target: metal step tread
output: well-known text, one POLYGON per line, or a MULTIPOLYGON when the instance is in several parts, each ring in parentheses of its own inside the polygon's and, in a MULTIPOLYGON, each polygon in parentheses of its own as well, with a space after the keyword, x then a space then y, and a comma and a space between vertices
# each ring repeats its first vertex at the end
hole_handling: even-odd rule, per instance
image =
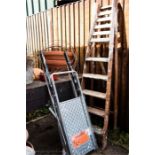
POLYGON ((96 29, 107 28, 111 28, 112 24, 99 24, 101 25, 97 25, 93 28, 96 29))
POLYGON ((91 107, 88 106, 88 112, 98 116, 103 117, 105 116, 105 111, 97 108, 91 107))
POLYGON ((109 60, 109 58, 101 57, 88 57, 87 56, 86 61, 90 61, 101 62, 108 62, 109 60))
POLYGON ((107 98, 106 97, 106 95, 107 94, 103 93, 96 91, 85 89, 83 91, 84 96, 85 95, 86 95, 98 98, 103 99, 107 98))
POLYGON ((112 8, 112 5, 106 5, 108 6, 104 6, 100 8, 102 10, 112 8))
POLYGON ((111 21, 112 17, 111 19, 111 16, 107 17, 101 17, 96 20, 96 22, 102 22, 111 21))
POLYGON ((98 32, 93 32, 92 36, 93 34, 93 36, 98 35, 110 35, 111 32, 109 31, 100 31, 98 32))
POLYGON ((101 42, 105 43, 110 41, 110 38, 92 38, 90 41, 92 42, 101 43, 101 42))
POLYGON ((107 75, 97 74, 88 73, 84 73, 83 76, 83 77, 88 78, 97 79, 102 80, 106 80, 107 81, 108 80, 108 76, 107 75))
POLYGON ((108 15, 112 14, 112 10, 108 10, 104 11, 100 11, 98 14, 98 16, 101 16, 108 15))

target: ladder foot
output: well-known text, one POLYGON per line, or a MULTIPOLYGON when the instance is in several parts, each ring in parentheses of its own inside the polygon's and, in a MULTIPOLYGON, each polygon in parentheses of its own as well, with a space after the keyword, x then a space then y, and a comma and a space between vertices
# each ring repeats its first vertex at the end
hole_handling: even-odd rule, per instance
POLYGON ((105 134, 104 136, 103 134, 102 145, 102 150, 105 150, 107 147, 107 134, 105 134))

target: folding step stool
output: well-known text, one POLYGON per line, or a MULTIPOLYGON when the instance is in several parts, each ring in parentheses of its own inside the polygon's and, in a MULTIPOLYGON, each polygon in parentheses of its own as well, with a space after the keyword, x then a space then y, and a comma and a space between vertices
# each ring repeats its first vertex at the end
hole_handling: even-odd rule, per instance
POLYGON ((57 120, 58 123, 58 127, 60 134, 61 141, 66 153, 66 155, 84 155, 93 150, 97 149, 97 146, 94 134, 92 129, 90 120, 83 94, 80 85, 77 73, 73 70, 66 53, 65 52, 65 56, 67 63, 69 71, 52 73, 51 76, 48 70, 48 67, 44 56, 44 52, 41 51, 40 54, 41 61, 43 65, 43 67, 45 74, 45 78, 49 94, 50 95, 51 105, 49 109, 54 116, 57 120), (56 83, 54 80, 54 76, 63 76, 68 74, 68 78, 72 88, 72 90, 67 90, 69 91, 73 91, 74 97, 70 99, 63 101, 60 100, 57 88, 56 83))

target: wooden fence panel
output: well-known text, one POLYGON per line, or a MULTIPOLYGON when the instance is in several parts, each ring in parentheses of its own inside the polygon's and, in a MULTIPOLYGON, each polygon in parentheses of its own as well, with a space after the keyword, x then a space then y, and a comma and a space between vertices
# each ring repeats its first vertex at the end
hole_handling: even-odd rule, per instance
POLYGON ((62 21, 61 12, 61 7, 59 7, 58 9, 57 7, 58 13, 58 36, 60 45, 62 45, 62 23, 63 25, 62 21))
POLYGON ((53 9, 51 9, 51 14, 50 23, 50 27, 49 31, 50 35, 50 39, 48 40, 51 40, 50 45, 51 47, 53 40, 54 42, 54 34, 53 30, 54 32, 53 28, 54 30, 53 26, 54 28, 53 23, 53 9))
POLYGON ((71 5, 70 3, 70 21, 71 29, 70 33, 71 41, 71 45, 74 49, 75 47, 75 19, 74 15, 75 17, 74 11, 75 11, 73 2, 71 5))
POLYGON ((70 26, 71 28, 70 21, 70 5, 66 5, 65 7, 66 11, 65 9, 66 13, 66 43, 68 49, 70 46, 70 26))
MULTIPOLYGON (((26 48, 27 46, 27 55, 33 56, 37 59, 37 53, 38 51, 53 45, 55 42, 59 42, 63 46, 69 47, 71 46, 75 48, 77 53, 78 64, 76 70, 80 73, 82 72, 83 68, 84 59, 87 45, 88 45, 89 33, 92 23, 94 19, 94 3, 100 4, 104 6, 111 4, 112 0, 82 0, 79 2, 72 3, 54 8, 47 10, 48 11, 38 13, 32 16, 27 17, 26 21, 27 35, 26 48)), ((120 60, 120 70, 121 74, 119 80, 115 73, 115 83, 120 84, 121 86, 121 94, 122 110, 126 106, 128 95, 127 89, 128 89, 128 61, 128 57, 129 39, 128 41, 129 33, 129 11, 128 13, 129 7, 129 0, 117 0, 121 5, 124 17, 124 24, 122 29, 123 39, 123 48, 120 60)), ((115 69, 116 73, 118 69, 115 69)), ((125 116, 123 114, 121 117, 125 116)), ((116 60, 115 63, 116 66, 116 60)), ((117 68, 119 67, 114 67, 117 68)), ((36 62, 38 64, 40 64, 36 62)))
MULTIPOLYGON (((84 0, 82 0, 81 4, 80 2, 79 10, 80 12, 79 17, 80 15, 79 21, 79 25, 80 33, 79 38, 80 36, 80 43, 79 41, 80 47, 80 54, 79 52, 80 56, 80 65, 83 66, 84 60, 84 47, 85 49, 84 44, 84 37, 85 37, 84 33, 85 21, 84 6, 84 0)), ((82 67, 80 67, 80 72, 82 72, 82 67)))
POLYGON ((58 30, 58 9, 57 8, 53 8, 53 30, 54 42, 58 42, 59 41, 58 30))
POLYGON ((62 6, 62 45, 65 46, 66 46, 66 17, 65 6, 62 6))
MULTIPOLYGON (((50 45, 55 41, 59 41, 61 44, 70 45, 71 45, 78 48, 83 46, 83 45, 87 46, 88 36, 89 38, 89 32, 93 19, 93 15, 92 8, 95 1, 97 2, 95 3, 101 4, 104 6, 111 3, 112 0, 83 0, 80 2, 78 2, 65 5, 60 7, 54 8, 48 10, 29 17, 27 17, 27 52, 32 54, 34 52, 50 45), (50 31, 48 24, 50 21, 50 31), (50 18, 46 17, 50 15, 50 18), (37 38, 36 36, 37 33, 37 38)), ((123 9, 125 17, 125 26, 126 30, 125 30, 127 42, 127 47, 128 45, 128 21, 129 23, 128 14, 128 4, 128 0, 118 0, 118 1, 121 5, 123 9)), ((83 54, 79 48, 78 52, 83 55, 83 54)))
POLYGON ((49 48, 51 45, 51 34, 50 29, 51 25, 50 21, 51 17, 51 10, 50 9, 46 11, 47 18, 46 16, 47 20, 47 28, 48 26, 47 30, 48 28, 47 33, 47 38, 48 44, 47 42, 49 48))
POLYGON ((80 31, 79 27, 80 29, 79 24, 79 17, 80 19, 79 14, 79 1, 78 3, 74 3, 75 9, 75 45, 77 54, 78 62, 77 70, 79 71, 80 67, 80 32, 79 29, 80 31))
POLYGON ((85 46, 89 45, 88 44, 89 35, 89 31, 90 23, 89 25, 90 14, 89 1, 87 1, 89 0, 85 1, 85 10, 84 8, 85 12, 85 31, 84 29, 85 33, 85 46))

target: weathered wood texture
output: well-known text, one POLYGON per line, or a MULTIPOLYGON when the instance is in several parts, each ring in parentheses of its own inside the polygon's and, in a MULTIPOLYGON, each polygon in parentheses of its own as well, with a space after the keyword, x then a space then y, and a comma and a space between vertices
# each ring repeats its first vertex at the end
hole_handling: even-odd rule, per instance
MULTIPOLYGON (((83 62, 84 60, 85 50, 86 48, 89 35, 89 31, 93 20, 93 15, 92 8, 95 1, 95 0, 83 0, 80 2, 72 3, 59 7, 53 8, 49 10, 39 13, 29 17, 27 17, 27 54, 34 55, 36 55, 38 50, 40 50, 52 45, 53 43, 57 41, 66 46, 72 46, 76 48, 78 57, 79 59, 79 71, 82 71, 83 62)), ((125 18, 125 32, 127 40, 127 48, 128 46, 128 0, 118 0, 120 3, 124 12, 125 18)), ((100 4, 100 5, 104 6, 111 3, 111 1, 109 0, 96 0, 96 3, 100 4)))
MULTIPOLYGON (((27 35, 26 47, 27 49, 27 55, 31 55, 35 57, 37 67, 39 63, 37 56, 38 51, 46 48, 50 46, 55 42, 59 42, 61 46, 62 45, 67 47, 71 46, 75 48, 76 50, 78 61, 76 69, 78 72, 82 72, 83 68, 84 59, 87 45, 88 45, 89 32, 93 21, 93 14, 92 10, 94 2, 102 6, 106 6, 107 4, 111 4, 111 0, 82 0, 79 2, 77 2, 50 9, 32 16, 27 17, 26 21, 27 35)), ((124 110, 122 115, 124 115, 119 117, 123 117, 127 112, 123 109, 128 109, 128 88, 129 90, 128 84, 128 80, 129 52, 129 26, 128 28, 129 22, 129 0, 118 0, 119 5, 119 9, 123 17, 121 21, 122 23, 119 29, 121 31, 122 45, 118 50, 118 56, 114 57, 119 60, 113 61, 116 62, 115 72, 119 72, 119 74, 114 74, 117 76, 114 82, 118 87, 118 83, 120 88, 114 89, 116 93, 114 96, 118 95, 117 102, 122 105, 118 107, 124 110)), ((120 123, 120 124, 125 122, 125 120, 120 123)))

